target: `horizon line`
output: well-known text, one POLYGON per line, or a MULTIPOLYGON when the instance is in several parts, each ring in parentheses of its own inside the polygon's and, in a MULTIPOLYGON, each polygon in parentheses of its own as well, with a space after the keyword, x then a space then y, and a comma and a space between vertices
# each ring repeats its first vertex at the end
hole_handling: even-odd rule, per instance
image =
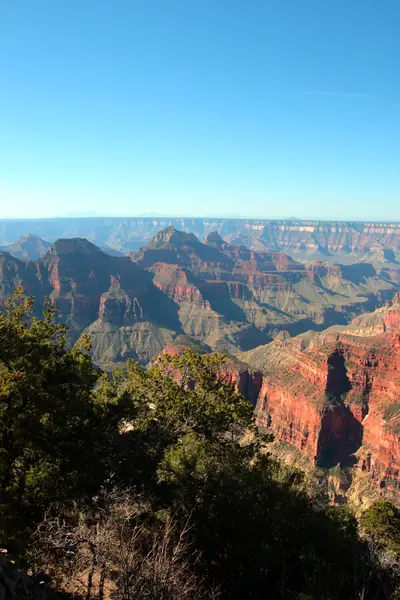
POLYGON ((149 215, 99 215, 89 216, 53 216, 31 217, 0 217, 0 222, 5 221, 42 221, 61 220, 78 220, 127 219, 138 219, 149 220, 160 219, 171 220, 176 219, 205 220, 223 220, 268 221, 295 221, 307 223, 307 222, 340 223, 355 223, 360 224, 371 223, 387 224, 385 223, 396 224, 400 224, 400 219, 376 219, 372 218, 366 219, 321 218, 299 217, 251 217, 240 215, 234 216, 222 215, 218 216, 208 215, 199 216, 183 215, 165 215, 161 214, 149 215))

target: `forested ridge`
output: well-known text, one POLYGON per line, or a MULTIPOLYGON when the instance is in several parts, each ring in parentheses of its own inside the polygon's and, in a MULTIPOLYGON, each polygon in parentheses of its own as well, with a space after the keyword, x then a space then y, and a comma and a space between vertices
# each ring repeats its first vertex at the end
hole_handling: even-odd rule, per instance
MULTIPOLYGON (((84 335, 72 348, 67 345, 67 329, 57 321, 56 307, 47 300, 41 319, 33 317, 33 302, 20 288, 6 302, 0 316, 0 544, 32 581, 32 587, 50 584, 49 593, 56 598, 140 600, 216 599, 353 600, 395 599, 400 597, 400 510, 386 502, 377 503, 356 519, 346 507, 329 507, 308 492, 302 474, 276 462, 264 448, 270 434, 256 430, 252 407, 224 377, 224 356, 200 355, 187 351, 175 356, 163 355, 146 371, 133 361, 110 375, 95 367, 90 356, 90 339, 84 335)), ((0 564, 0 591, 6 589, 0 564)), ((30 597, 25 590, 17 591, 17 597, 30 597)))

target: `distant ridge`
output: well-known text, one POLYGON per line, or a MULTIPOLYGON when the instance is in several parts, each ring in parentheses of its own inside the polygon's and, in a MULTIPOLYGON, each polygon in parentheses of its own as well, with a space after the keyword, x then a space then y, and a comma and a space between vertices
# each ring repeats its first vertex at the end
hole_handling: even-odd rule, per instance
POLYGON ((49 243, 39 237, 39 236, 28 233, 13 243, 0 249, 7 252, 12 255, 12 256, 21 260, 36 260, 45 254, 51 243, 49 243))
POLYGON ((200 241, 204 241, 211 232, 216 232, 226 242, 246 246, 255 251, 273 251, 285 253, 303 262, 312 262, 316 260, 344 263, 352 263, 360 261, 372 262, 376 266, 382 267, 400 260, 400 223, 363 221, 353 222, 298 220, 283 219, 279 220, 230 218, 147 217, 92 217, 22 220, 0 220, 0 246, 9 246, 28 231, 32 234, 50 242, 60 238, 84 237, 101 247, 126 254, 148 244, 159 231, 172 227, 177 230, 194 234, 200 241), (394 260, 389 260, 391 251, 394 260))

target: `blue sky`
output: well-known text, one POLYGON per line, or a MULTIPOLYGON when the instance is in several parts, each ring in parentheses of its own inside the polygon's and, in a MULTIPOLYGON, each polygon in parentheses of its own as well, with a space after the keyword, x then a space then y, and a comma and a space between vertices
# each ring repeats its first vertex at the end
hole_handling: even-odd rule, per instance
POLYGON ((150 212, 179 215, 229 215, 276 217, 400 220, 400 0, 119 0, 1 0, 0 11, 0 218, 53 216, 78 211, 112 215, 135 215, 150 212))

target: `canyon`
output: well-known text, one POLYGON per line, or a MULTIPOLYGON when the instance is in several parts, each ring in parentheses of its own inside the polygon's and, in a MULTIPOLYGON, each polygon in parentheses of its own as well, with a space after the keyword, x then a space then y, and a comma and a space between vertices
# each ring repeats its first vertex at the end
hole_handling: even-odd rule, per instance
MULTIPOLYGON (((239 391, 254 405, 258 424, 274 433, 271 449, 276 455, 307 470, 328 500, 363 506, 380 497, 387 497, 399 504, 400 460, 400 268, 395 227, 371 227, 345 249, 346 243, 337 245, 339 232, 325 239, 326 260, 302 259, 280 249, 296 247, 299 232, 282 229, 278 244, 277 230, 274 225, 275 247, 268 250, 254 240, 248 245, 242 244, 236 231, 223 236, 215 229, 200 239, 194 233, 169 227, 155 233, 149 242, 136 249, 123 248, 125 255, 107 245, 100 248, 85 238, 61 238, 51 244, 31 233, 0 250, 0 305, 19 286, 36 299, 35 310, 39 313, 47 296, 57 303, 60 320, 68 326, 71 344, 85 332, 91 335, 93 360, 108 371, 132 358, 147 366, 163 351, 174 352, 188 347, 197 352, 221 352, 228 355, 227 372, 237 383, 239 391), (334 251, 355 259, 341 264, 334 259, 334 251)), ((254 230, 266 239, 266 228, 254 230)))
MULTIPOLYGON (((167 344, 187 345, 201 350, 222 352, 233 355, 265 344, 287 331, 292 336, 310 330, 322 330, 333 324, 345 325, 357 315, 380 306, 400 289, 400 282, 368 263, 344 265, 316 262, 304 264, 281 252, 257 252, 245 246, 229 243, 216 232, 211 232, 203 243, 193 234, 168 227, 155 235, 149 244, 124 256, 111 256, 84 238, 59 239, 47 248, 44 255, 34 260, 21 260, 4 250, 0 255, 0 301, 19 285, 36 298, 39 308, 46 296, 55 300, 59 308, 59 318, 69 326, 71 341, 75 341, 82 333, 91 333, 94 360, 107 368, 124 363, 127 358, 134 358, 146 366, 167 344)), ((29 236, 16 246, 21 254, 33 243, 29 236)), ((37 251, 40 244, 35 237, 33 245, 37 251)))
POLYGON ((97 217, 93 218, 73 218, 0 220, 0 246, 7 247, 29 232, 51 243, 60 238, 85 238, 103 248, 125 253, 136 250, 150 242, 157 232, 170 226, 187 233, 193 233, 203 242, 209 233, 216 231, 227 242, 244 245, 256 251, 267 251, 282 252, 303 261, 318 260, 346 263, 362 261, 384 266, 396 265, 400 255, 400 223, 318 221, 289 219, 284 220, 215 218, 141 217, 97 217))
POLYGON ((289 457, 289 461, 298 462, 297 453, 307 460, 302 463, 321 475, 324 471, 325 484, 330 477, 330 499, 339 502, 349 499, 357 506, 385 497, 400 503, 400 293, 384 307, 356 318, 347 327, 333 326, 321 333, 309 332, 293 338, 285 336, 265 346, 240 354, 240 359, 250 366, 250 373, 262 373, 255 378, 259 382, 256 394, 255 409, 257 421, 261 427, 268 427, 275 435, 275 450, 278 455, 289 457))

